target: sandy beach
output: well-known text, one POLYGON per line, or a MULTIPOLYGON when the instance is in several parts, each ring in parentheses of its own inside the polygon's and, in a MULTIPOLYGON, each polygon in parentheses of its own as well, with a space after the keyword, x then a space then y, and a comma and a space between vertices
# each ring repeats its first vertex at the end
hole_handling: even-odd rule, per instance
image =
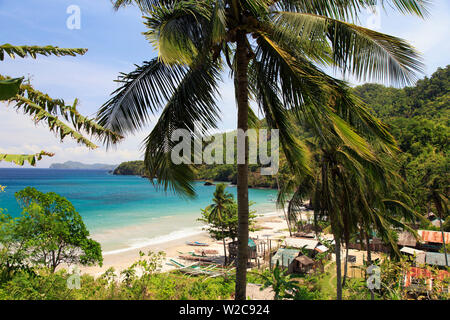
MULTIPOLYGON (((103 255, 103 266, 81 267, 80 269, 81 273, 85 273, 97 277, 104 273, 108 269, 113 267, 118 275, 123 270, 129 267, 139 259, 139 251, 146 253, 149 251, 157 252, 161 251, 165 252, 166 257, 162 267, 163 272, 175 269, 170 263, 170 259, 174 259, 183 263, 186 262, 179 258, 180 253, 187 253, 199 249, 217 250, 219 256, 224 256, 222 241, 217 241, 209 237, 206 231, 196 235, 160 243, 139 248, 134 248, 115 253, 107 253, 103 255), (209 244, 207 247, 199 247, 187 245, 187 241, 196 241, 209 244)), ((289 235, 287 224, 284 218, 282 209, 259 216, 255 219, 258 231, 250 232, 250 237, 258 239, 266 239, 267 237, 274 239, 284 237, 289 235)))

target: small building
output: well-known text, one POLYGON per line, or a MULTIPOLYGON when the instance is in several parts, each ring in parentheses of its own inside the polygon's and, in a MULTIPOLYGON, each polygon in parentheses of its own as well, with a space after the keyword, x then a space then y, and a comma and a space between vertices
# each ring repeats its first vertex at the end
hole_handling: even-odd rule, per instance
POLYGON ((286 247, 290 247, 298 249, 305 249, 312 252, 319 245, 319 241, 317 240, 312 239, 296 238, 286 238, 282 244, 286 247))
MULTIPOLYGON (((249 237, 248 244, 248 258, 249 260, 258 258, 257 257, 257 246, 254 240, 250 238, 249 237)), ((235 242, 230 242, 228 245, 228 249, 230 258, 233 259, 237 258, 238 248, 238 241, 233 241, 235 242)))
MULTIPOLYGON (((431 271, 424 268, 412 267, 405 273, 404 283, 404 287, 410 291, 419 292, 424 292, 432 290, 433 284, 433 280, 446 281, 450 278, 450 273, 440 269, 438 273, 433 275, 431 271)), ((445 289, 448 291, 448 288, 445 289)))
POLYGON ((416 247, 417 242, 415 237, 414 236, 414 235, 407 231, 404 231, 400 233, 398 237, 398 244, 399 246, 416 247))
MULTIPOLYGON (((438 267, 446 267, 445 255, 444 253, 426 252, 425 260, 426 264, 427 264, 438 267)), ((449 262, 450 264, 450 254, 447 254, 447 259, 449 262)))
POLYGON ((443 238, 442 232, 438 231, 426 230, 418 230, 418 233, 421 239, 420 243, 417 244, 417 248, 422 249, 427 251, 431 251, 438 252, 441 247, 442 247, 443 243, 443 239, 445 238, 445 242, 446 244, 450 243, 450 232, 444 232, 444 236, 443 238))
POLYGON ((272 256, 271 260, 271 264, 274 266, 278 265, 283 268, 287 268, 290 273, 294 272, 294 268, 293 261, 302 253, 297 249, 296 249, 279 248, 276 253, 272 256))
POLYGON ((315 261, 305 255, 297 256, 294 260, 294 272, 297 273, 308 273, 313 269, 315 265, 315 261))
MULTIPOLYGON (((443 244, 443 236, 441 231, 422 230, 418 230, 418 233, 422 239, 423 243, 434 244, 443 244)), ((450 232, 442 232, 444 233, 445 241, 446 244, 450 243, 450 232)))
POLYGON ((307 256, 302 254, 299 250, 295 249, 279 248, 271 260, 272 265, 275 266, 277 265, 284 269, 288 269, 288 273, 307 273, 314 269, 316 264, 314 260, 307 256))
POLYGON ((300 231, 302 232, 298 232, 293 235, 295 237, 301 238, 305 238, 314 239, 315 238, 315 234, 311 232, 310 233, 304 232, 300 231))

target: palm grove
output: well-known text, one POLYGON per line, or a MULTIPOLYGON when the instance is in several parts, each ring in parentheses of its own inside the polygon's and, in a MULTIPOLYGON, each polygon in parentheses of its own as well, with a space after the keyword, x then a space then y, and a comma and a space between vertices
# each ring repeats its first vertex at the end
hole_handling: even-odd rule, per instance
MULTIPOLYGON (((220 117, 220 111, 216 103, 222 76, 227 69, 234 82, 237 108, 237 128, 246 131, 256 118, 254 111, 249 106, 253 100, 263 114, 268 127, 279 130, 283 157, 289 166, 289 177, 280 188, 280 204, 292 198, 293 207, 308 195, 312 199, 316 213, 329 217, 336 242, 336 255, 339 260, 339 244, 347 242, 350 234, 359 228, 363 234, 374 227, 389 244, 394 242, 390 226, 406 227, 405 220, 414 218, 414 212, 409 209, 401 191, 402 179, 395 175, 395 156, 398 151, 395 141, 384 124, 370 113, 365 105, 353 95, 347 84, 326 74, 322 69, 333 68, 362 81, 374 80, 402 86, 412 83, 422 68, 419 54, 407 43, 401 39, 364 28, 356 24, 363 10, 375 4, 388 5, 402 13, 424 17, 426 13, 425 2, 417 0, 378 1, 374 0, 298 0, 276 1, 272 0, 188 1, 118 0, 113 2, 116 9, 133 4, 141 8, 146 29, 144 34, 157 51, 158 57, 144 63, 133 71, 120 77, 121 86, 99 111, 98 118, 101 125, 124 136, 146 126, 152 114, 160 114, 158 121, 144 142, 146 169, 164 189, 190 196, 196 195, 192 185, 196 168, 187 164, 175 165, 170 161, 171 133, 176 129, 186 129, 196 136, 195 126, 199 123, 207 130, 216 128, 220 117), (293 133, 293 122, 306 126, 313 134, 312 141, 300 141, 293 133), (311 155, 307 145, 315 146, 311 155)), ((245 164, 237 164, 238 250, 235 299, 246 299, 246 279, 249 208, 248 191, 248 139, 245 138, 245 164)), ((338 260, 338 299, 342 295, 340 285, 340 264, 338 260)))

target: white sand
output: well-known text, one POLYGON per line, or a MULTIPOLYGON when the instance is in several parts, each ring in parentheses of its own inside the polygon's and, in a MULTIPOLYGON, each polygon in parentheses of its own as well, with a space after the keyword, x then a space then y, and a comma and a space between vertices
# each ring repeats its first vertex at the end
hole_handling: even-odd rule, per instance
MULTIPOLYGON (((185 253, 193 251, 196 249, 202 249, 217 250, 220 256, 224 256, 222 241, 218 241, 211 239, 205 231, 196 235, 169 241, 134 249, 125 250, 115 253, 114 252, 103 256, 103 266, 85 267, 80 268, 81 272, 96 276, 103 274, 106 270, 113 267, 118 275, 121 271, 129 267, 139 259, 139 251, 146 253, 149 251, 157 252, 162 251, 166 253, 166 260, 163 264, 162 271, 170 271, 175 267, 168 265, 170 258, 174 259, 183 263, 184 261, 178 257, 180 252, 185 253), (209 247, 197 247, 186 245, 186 241, 195 241, 209 243, 209 247)), ((260 239, 266 239, 268 235, 271 239, 289 236, 287 229, 287 225, 283 215, 283 211, 278 211, 265 214, 256 219, 257 226, 264 228, 258 231, 250 233, 250 237, 260 239)))

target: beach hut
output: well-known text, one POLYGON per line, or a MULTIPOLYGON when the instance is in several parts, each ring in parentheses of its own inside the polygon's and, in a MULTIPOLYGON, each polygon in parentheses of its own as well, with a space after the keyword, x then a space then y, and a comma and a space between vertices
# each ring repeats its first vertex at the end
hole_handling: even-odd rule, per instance
POLYGON ((301 254, 299 250, 297 249, 293 249, 279 248, 276 253, 272 256, 271 260, 271 264, 275 267, 278 263, 278 266, 284 269, 288 269, 289 274, 290 273, 294 272, 294 265, 293 263, 295 259, 296 258, 301 254))
MULTIPOLYGON (((258 258, 257 257, 257 246, 254 240, 250 238, 249 237, 248 244, 248 258, 249 260, 258 258)), ((237 258, 238 246, 238 241, 233 241, 235 242, 230 242, 228 246, 229 254, 230 258, 233 259, 237 258)))
POLYGON ((299 273, 307 273, 313 270, 315 264, 314 260, 304 255, 302 255, 297 257, 296 257, 294 261, 294 271, 292 272, 299 273))
MULTIPOLYGON (((443 237, 442 232, 438 231, 426 230, 418 230, 418 233, 421 239, 421 243, 417 246, 420 248, 425 250, 430 251, 438 252, 441 247, 442 247, 443 243, 443 237)), ((444 232, 445 242, 446 244, 450 243, 450 232, 444 232)))
POLYGON ((272 258, 271 261, 272 265, 275 266, 278 264, 278 266, 284 269, 287 269, 288 273, 307 273, 314 269, 315 264, 316 264, 314 260, 307 256, 302 254, 299 250, 295 249, 279 248, 272 258))
POLYGON ((296 238, 286 238, 283 243, 284 247, 289 247, 301 249, 305 249, 309 251, 314 251, 317 246, 319 245, 319 241, 317 240, 312 239, 296 238))
MULTIPOLYGON (((425 260, 426 264, 438 267, 446 267, 445 255, 444 253, 426 252, 425 260)), ((447 258, 450 263, 450 254, 447 254, 447 258)))

